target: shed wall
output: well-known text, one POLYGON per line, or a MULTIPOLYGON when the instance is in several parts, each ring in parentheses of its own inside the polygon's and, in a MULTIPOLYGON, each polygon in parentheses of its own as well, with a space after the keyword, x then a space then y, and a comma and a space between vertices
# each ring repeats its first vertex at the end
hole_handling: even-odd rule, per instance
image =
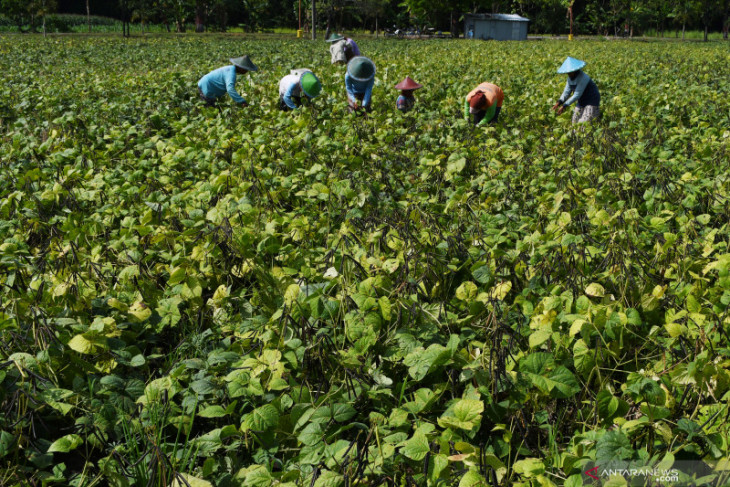
POLYGON ((527 22, 517 21, 509 21, 489 19, 488 20, 472 19, 467 19, 465 22, 465 37, 467 37, 471 28, 474 32, 473 39, 491 40, 489 39, 500 40, 525 40, 527 37, 527 22))

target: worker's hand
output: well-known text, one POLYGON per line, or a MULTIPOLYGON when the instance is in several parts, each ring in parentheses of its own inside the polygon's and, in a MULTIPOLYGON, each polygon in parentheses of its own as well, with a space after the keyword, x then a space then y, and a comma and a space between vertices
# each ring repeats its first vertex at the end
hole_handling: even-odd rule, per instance
POLYGON ((560 103, 561 102, 557 102, 552 106, 552 110, 555 111, 561 106, 560 103))
POLYGON ((557 111, 557 115, 561 115, 565 110, 565 105, 561 105, 558 109, 557 111))
POLYGON ((244 102, 240 104, 241 109, 242 108, 245 108, 250 106, 248 102, 244 102))

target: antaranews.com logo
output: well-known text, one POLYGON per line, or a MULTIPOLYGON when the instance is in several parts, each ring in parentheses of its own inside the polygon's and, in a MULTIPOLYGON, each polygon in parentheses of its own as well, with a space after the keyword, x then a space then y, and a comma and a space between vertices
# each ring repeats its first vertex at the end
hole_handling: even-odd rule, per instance
POLYGON ((598 465, 584 472, 586 475, 596 480, 607 479, 613 476, 620 476, 628 479, 641 477, 651 486, 655 482, 659 482, 663 485, 668 485, 668 483, 680 481, 680 471, 675 469, 635 468, 607 468, 601 469, 598 465))
POLYGON ((602 485, 612 478, 622 477, 628 486, 641 486, 702 487, 706 486, 713 487, 730 485, 730 464, 726 462, 721 462, 713 467, 702 461, 675 461, 668 465, 644 466, 629 462, 613 462, 586 465, 583 475, 584 485, 602 485))

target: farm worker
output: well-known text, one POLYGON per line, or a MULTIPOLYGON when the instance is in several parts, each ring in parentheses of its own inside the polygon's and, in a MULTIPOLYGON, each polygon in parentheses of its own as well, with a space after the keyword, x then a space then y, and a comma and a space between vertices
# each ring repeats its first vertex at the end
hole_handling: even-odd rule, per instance
POLYGON ((339 63, 347 63, 354 57, 361 55, 359 48, 354 40, 340 34, 334 33, 325 41, 330 43, 331 62, 332 64, 339 63))
POLYGON ((479 126, 489 123, 493 123, 497 122, 504 98, 503 90, 495 84, 484 82, 479 85, 466 96, 464 107, 464 116, 468 121, 473 114, 473 121, 474 125, 479 126))
POLYGON ((376 69, 374 64, 369 58, 362 56, 358 56, 351 59, 347 66, 347 71, 345 75, 345 84, 347 93, 350 113, 356 111, 363 109, 367 112, 371 112, 371 96, 374 83, 374 78, 376 69))
POLYGON ((600 116, 600 95, 597 87, 594 81, 586 74, 581 70, 586 64, 585 62, 568 56, 557 72, 568 75, 564 91, 552 109, 557 111, 558 115, 562 114, 566 107, 577 101, 573 114, 572 121, 573 124, 589 121, 600 116))
POLYGON ((213 106, 218 99, 226 93, 238 104, 242 107, 248 106, 246 100, 235 90, 236 74, 244 74, 250 71, 258 71, 258 67, 251 61, 248 55, 244 56, 230 59, 232 65, 219 68, 202 77, 198 82, 198 88, 200 97, 205 101, 208 106, 213 106))
POLYGON ((291 71, 291 73, 280 80, 279 87, 279 109, 286 111, 298 108, 302 102, 302 94, 308 99, 316 98, 320 93, 322 88, 321 81, 308 69, 297 69, 291 71))
POLYGON ((422 85, 414 81, 410 77, 406 76, 406 78, 395 86, 396 89, 401 90, 401 93, 396 102, 396 106, 398 110, 404 113, 408 111, 415 105, 415 99, 412 93, 416 90, 422 88, 422 85))

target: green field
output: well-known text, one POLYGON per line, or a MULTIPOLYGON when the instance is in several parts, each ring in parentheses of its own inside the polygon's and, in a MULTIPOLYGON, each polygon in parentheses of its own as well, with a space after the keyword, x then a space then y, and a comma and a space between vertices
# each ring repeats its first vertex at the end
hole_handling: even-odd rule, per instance
MULTIPOLYGON (((725 45, 612 41, 472 43, 461 41, 361 40, 360 47, 377 65, 373 112, 367 119, 347 113, 342 66, 331 66, 326 43, 243 36, 133 37, 0 37, 0 422, 0 485, 149 486, 294 486, 593 486, 584 472, 594 466, 635 465, 669 469, 686 460, 705 467, 679 475, 707 476, 698 485, 725 485, 730 451, 730 173, 730 52, 725 45), (567 55, 583 59, 602 96, 602 121, 577 127, 550 111, 566 80, 555 71, 567 55), (197 78, 247 52, 261 70, 238 80, 238 89, 252 106, 241 111, 226 99, 221 113, 197 100, 197 78), (296 67, 310 67, 323 81, 324 94, 298 113, 278 112, 278 79, 296 67), (463 97, 482 80, 501 85, 506 97, 498 126, 474 129, 461 118, 463 97), (417 92, 417 111, 403 115, 395 110, 395 84, 408 74, 426 87, 417 92)), ((604 477, 599 485, 628 485, 623 477, 604 477)))

